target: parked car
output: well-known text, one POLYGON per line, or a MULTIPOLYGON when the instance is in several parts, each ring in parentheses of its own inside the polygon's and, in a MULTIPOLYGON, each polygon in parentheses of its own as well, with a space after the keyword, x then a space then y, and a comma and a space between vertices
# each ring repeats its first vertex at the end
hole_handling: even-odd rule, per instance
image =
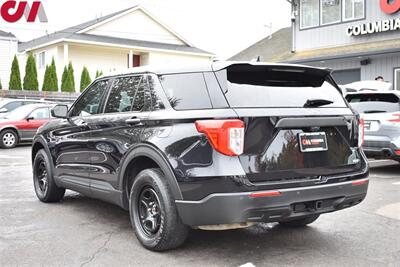
POLYGON ((365 81, 360 81, 340 86, 344 92, 344 94, 349 93, 365 91, 388 91, 392 90, 392 84, 388 82, 371 80, 363 80, 365 81))
POLYGON ((34 190, 42 202, 56 202, 62 199, 67 188, 88 196, 108 201, 129 210, 132 225, 141 244, 148 249, 159 251, 175 248, 184 243, 190 227, 207 230, 219 230, 246 227, 258 222, 278 222, 285 226, 303 226, 313 222, 322 214, 354 206, 365 198, 368 185, 368 164, 360 147, 363 137, 358 117, 353 113, 333 81, 328 70, 303 66, 254 63, 217 62, 199 67, 143 67, 130 69, 127 73, 102 76, 91 84, 68 110, 66 106, 58 105, 52 111, 52 115, 61 119, 51 121, 39 130, 35 137, 32 151, 34 190))
POLYGON ((5 148, 14 148, 18 144, 22 142, 31 142, 38 128, 49 121, 50 117, 50 108, 54 105, 42 104, 30 104, 19 107, 8 113, 6 117, 0 119, 0 147, 5 148))
POLYGON ((2 118, 6 116, 7 114, 15 109, 24 105, 39 103, 44 103, 43 101, 39 100, 19 99, 14 99, 2 98, 4 99, 0 99, 0 118, 2 118))
POLYGON ((361 114, 364 120, 365 138, 363 149, 365 153, 368 157, 389 159, 400 161, 400 93, 396 91, 383 91, 378 92, 364 92, 347 94, 346 99, 355 110, 361 114))

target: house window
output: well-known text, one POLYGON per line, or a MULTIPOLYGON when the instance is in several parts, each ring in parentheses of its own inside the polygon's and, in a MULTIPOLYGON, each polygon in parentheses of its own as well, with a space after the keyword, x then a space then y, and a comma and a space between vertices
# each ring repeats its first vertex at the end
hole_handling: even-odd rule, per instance
POLYGON ((321 25, 336 23, 341 21, 341 5, 340 0, 321 0, 321 25))
POLYGON ((345 21, 359 19, 364 17, 364 10, 365 0, 343 0, 343 20, 345 21))
POLYGON ((396 68, 394 71, 394 89, 396 90, 400 90, 400 68, 396 68))
POLYGON ((305 28, 317 26, 319 25, 319 0, 302 0, 301 3, 300 8, 300 12, 301 28, 305 28))
POLYGON ((45 58, 45 52, 41 52, 40 54, 39 52, 38 59, 38 66, 40 69, 44 68, 46 64, 45 61, 46 63, 45 58))
POLYGON ((300 0, 300 29, 304 29, 321 26, 361 19, 365 17, 365 0, 300 0))

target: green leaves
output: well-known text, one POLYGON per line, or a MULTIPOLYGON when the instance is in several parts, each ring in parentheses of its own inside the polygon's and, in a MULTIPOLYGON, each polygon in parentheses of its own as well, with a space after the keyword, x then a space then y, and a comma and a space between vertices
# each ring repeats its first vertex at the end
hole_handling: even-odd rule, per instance
POLYGON ((9 89, 12 90, 22 90, 21 79, 19 65, 17 57, 16 58, 16 54, 12 62, 10 78, 9 85, 9 89))
POLYGON ((27 90, 38 91, 39 86, 38 82, 36 64, 35 59, 32 54, 33 53, 29 53, 28 56, 26 65, 25 70, 25 75, 23 85, 24 90, 27 90))
POLYGON ((82 71, 80 83, 80 91, 82 92, 91 82, 90 74, 89 73, 87 68, 85 66, 82 71))

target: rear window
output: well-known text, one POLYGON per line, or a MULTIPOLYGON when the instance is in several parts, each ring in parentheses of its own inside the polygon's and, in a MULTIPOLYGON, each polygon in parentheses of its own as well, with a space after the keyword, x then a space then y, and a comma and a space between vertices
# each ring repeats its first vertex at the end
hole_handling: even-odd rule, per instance
POLYGON ((346 99, 355 110, 360 113, 377 113, 396 112, 400 110, 400 103, 398 95, 391 94, 367 93, 362 94, 351 94, 346 96, 346 99))
POLYGON ((308 100, 320 99, 332 101, 334 103, 322 106, 325 107, 346 107, 346 104, 339 90, 333 84, 329 82, 327 73, 323 70, 294 67, 237 65, 233 65, 216 73, 226 97, 231 107, 242 108, 250 108, 254 107, 259 108, 264 107, 268 108, 277 107, 303 107, 308 100))
POLYGON ((186 74, 179 74, 163 75, 159 77, 163 88, 172 107, 177 110, 205 109, 212 108, 211 102, 208 93, 204 77, 202 73, 190 73, 186 74))

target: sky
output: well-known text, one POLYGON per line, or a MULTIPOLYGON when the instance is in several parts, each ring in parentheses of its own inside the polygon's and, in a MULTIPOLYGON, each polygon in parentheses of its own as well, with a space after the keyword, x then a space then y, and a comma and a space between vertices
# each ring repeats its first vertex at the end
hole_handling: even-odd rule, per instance
MULTIPOLYGON (((59 30, 138 4, 142 5, 160 20, 197 47, 215 53, 219 59, 226 59, 246 48, 277 30, 290 25, 290 6, 286 0, 162 0, 144 0, 140 1, 122 0, 42 0, 48 19, 48 23, 27 23, 22 20, 16 23, 7 23, 0 19, 0 30, 11 32, 21 41, 27 41, 55 31, 59 30)), ((0 4, 5 1, 0 0, 0 4)))

